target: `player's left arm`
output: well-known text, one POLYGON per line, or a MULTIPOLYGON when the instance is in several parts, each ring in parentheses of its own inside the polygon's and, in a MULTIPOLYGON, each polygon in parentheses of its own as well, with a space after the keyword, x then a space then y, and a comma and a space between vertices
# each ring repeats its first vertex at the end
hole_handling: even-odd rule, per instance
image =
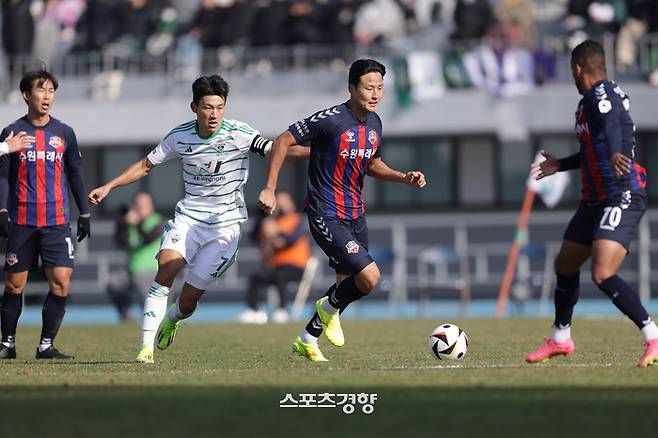
MULTIPOLYGON (((0 157, 0 237, 8 239, 9 227, 8 201, 9 197, 9 170, 10 166, 9 159, 9 155, 4 155, 0 157)), ((5 129, 0 134, 0 141, 4 141, 8 135, 5 129)))
POLYGON ((611 163, 615 176, 619 177, 630 172, 632 164, 632 159, 623 153, 622 148, 623 135, 620 120, 622 113, 626 111, 621 97, 613 91, 608 91, 608 95, 606 99, 599 100, 597 104, 597 108, 609 150, 611 163))
POLYGON ((426 180, 424 174, 419 171, 410 171, 405 173, 392 169, 383 161, 381 157, 375 157, 368 165, 366 173, 369 176, 386 181, 402 183, 409 185, 413 187, 422 188, 426 185, 426 180))
POLYGON ((77 237, 78 243, 90 235, 90 207, 87 198, 87 191, 85 186, 82 168, 82 163, 81 154, 77 143, 77 139, 73 130, 70 130, 67 146, 64 156, 64 164, 68 181, 80 214, 79 215, 77 225, 77 237))
MULTIPOLYGON (((250 140, 250 152, 255 153, 263 157, 270 154, 274 142, 256 133, 250 140)), ((308 160, 310 156, 310 148, 302 145, 294 144, 288 147, 285 158, 285 161, 299 161, 308 160)))

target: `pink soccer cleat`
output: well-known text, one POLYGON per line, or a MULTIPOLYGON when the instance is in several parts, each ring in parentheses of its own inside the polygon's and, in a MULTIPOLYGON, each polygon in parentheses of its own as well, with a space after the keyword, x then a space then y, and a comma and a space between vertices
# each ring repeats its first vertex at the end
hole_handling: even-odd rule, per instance
POLYGON ((647 341, 645 351, 641 359, 638 364, 638 367, 647 367, 653 365, 658 359, 658 339, 652 339, 647 341))
MULTIPOLYGON (((533 363, 544 362, 553 357, 559 355, 569 355, 575 351, 575 343, 570 339, 562 343, 557 343, 548 337, 545 337, 546 343, 530 354, 526 358, 526 363, 533 363)), ((657 346, 654 356, 654 361, 658 356, 658 348, 657 346)))

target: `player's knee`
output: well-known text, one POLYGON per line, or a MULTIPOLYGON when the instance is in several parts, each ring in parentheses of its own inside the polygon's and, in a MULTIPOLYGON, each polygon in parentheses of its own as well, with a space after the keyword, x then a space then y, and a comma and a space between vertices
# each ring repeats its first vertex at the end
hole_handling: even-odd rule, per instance
POLYGON ((178 274, 178 270, 171 264, 163 264, 159 266, 158 271, 156 275, 155 281, 159 284, 166 287, 171 287, 178 274))
POLYGON ((26 284, 26 281, 20 280, 19 279, 7 278, 5 282, 5 290, 12 294, 21 294, 26 284))
POLYGON ((564 255, 559 254, 556 258, 554 262, 554 269, 556 273, 563 275, 571 276, 577 274, 579 271, 579 267, 574 267, 572 263, 569 262, 568 258, 563 256, 564 255))
POLYGON ((356 280, 357 286, 361 292, 365 294, 369 294, 377 285, 380 279, 381 274, 376 264, 373 262, 367 267, 357 275, 356 280))
POLYGON ((607 279, 615 275, 615 272, 609 269, 603 267, 593 266, 591 270, 591 277, 593 282, 598 286, 599 286, 607 279))
POLYGON ((71 282, 70 279, 63 278, 61 279, 55 279, 51 282, 50 286, 50 290, 53 295, 60 296, 64 297, 67 296, 69 291, 71 282))

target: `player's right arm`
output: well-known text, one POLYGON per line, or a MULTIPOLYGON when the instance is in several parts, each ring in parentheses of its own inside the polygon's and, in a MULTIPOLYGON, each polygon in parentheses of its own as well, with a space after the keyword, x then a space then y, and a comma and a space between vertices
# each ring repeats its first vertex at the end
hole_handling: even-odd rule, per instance
MULTIPOLYGON (((10 167, 9 162, 9 155, 6 154, 0 157, 0 237, 4 238, 8 238, 9 226, 8 204, 9 192, 9 171, 10 167)), ((8 136, 6 130, 3 129, 0 135, 0 141, 4 141, 8 136)))
POLYGON ((276 207, 276 200, 275 193, 277 185, 279 172, 288 152, 289 147, 297 143, 290 130, 286 130, 273 141, 268 167, 265 186, 260 193, 258 200, 259 206, 268 214, 272 214, 276 207))
POLYGON ((0 141, 0 156, 12 153, 21 151, 25 148, 30 148, 35 139, 33 136, 29 136, 26 132, 22 131, 15 135, 12 130, 6 137, 0 141))
POLYGON ((323 120, 328 120, 327 117, 316 117, 321 111, 309 117, 296 122, 274 140, 270 156, 265 186, 259 195, 258 202, 259 206, 268 214, 272 214, 276 207, 276 202, 275 193, 277 185, 278 177, 282 164, 286 157, 290 159, 304 159, 310 155, 310 148, 306 149, 302 145, 310 142, 321 134, 326 134, 325 127, 323 120))
POLYGON ((579 153, 574 154, 565 158, 558 159, 542 150, 540 152, 545 159, 544 161, 540 162, 531 163, 531 173, 534 179, 539 180, 560 171, 566 171, 580 168, 580 157, 579 153))
POLYGON ((144 157, 144 158, 127 167, 120 175, 103 185, 92 190, 89 194, 89 202, 93 205, 97 205, 115 188, 131 184, 147 175, 154 166, 154 164, 149 161, 148 157, 144 157))
POLYGON ((176 157, 175 144, 175 135, 170 134, 161 141, 147 156, 127 167, 120 175, 103 185, 93 190, 89 193, 89 200, 92 205, 97 205, 109 194, 111 190, 117 187, 128 185, 139 180, 147 175, 151 170, 155 166, 176 157))

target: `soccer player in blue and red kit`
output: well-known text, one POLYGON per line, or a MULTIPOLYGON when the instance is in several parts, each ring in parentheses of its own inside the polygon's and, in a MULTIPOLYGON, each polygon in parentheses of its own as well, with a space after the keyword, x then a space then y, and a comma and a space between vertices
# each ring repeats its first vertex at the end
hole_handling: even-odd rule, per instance
POLYGON ((587 39, 573 50, 571 60, 572 73, 579 93, 583 96, 577 108, 575 131, 580 144, 580 152, 559 160, 544 152, 546 160, 531 167, 537 180, 559 171, 579 169, 582 183, 582 200, 577 211, 567 227, 561 249, 555 261, 557 284, 555 292, 555 317, 551 337, 539 348, 526 357, 528 363, 542 362, 554 356, 571 354, 576 349, 571 337, 571 322, 573 310, 579 295, 579 269, 591 257, 591 275, 594 282, 640 330, 645 340, 645 351, 638 364, 639 368, 651 365, 658 359, 658 328, 645 309, 635 291, 617 273, 627 253, 639 222, 647 207, 645 190, 646 172, 635 160, 634 125, 629 113, 630 103, 628 95, 615 83, 607 79, 604 51, 599 43, 587 39))
POLYGON ((35 140, 29 149, 0 157, 0 237, 8 238, 5 268, 5 288, 0 307, 0 324, 2 335, 0 346, 0 359, 12 359, 16 357, 16 328, 22 308, 22 294, 28 278, 28 271, 36 269, 40 255, 50 290, 44 304, 42 313, 43 323, 40 342, 36 352, 36 359, 68 359, 73 358, 55 349, 53 343, 63 319, 74 263, 74 248, 71 236, 69 213, 69 186, 80 212, 77 234, 78 242, 90 235, 90 213, 76 137, 72 128, 49 115, 59 83, 53 74, 43 70, 26 73, 20 83, 20 90, 28 108, 27 114, 5 128, 0 135, 1 142, 12 132, 25 132, 35 140))
POLYGON ((420 188, 425 186, 425 176, 417 171, 403 173, 389 168, 381 158, 382 121, 375 112, 383 94, 385 67, 373 59, 359 59, 350 66, 348 85, 350 98, 348 102, 318 112, 292 125, 274 141, 268 169, 266 184, 259 197, 259 205, 269 214, 276 208, 275 192, 279 172, 288 148, 295 144, 310 144, 311 151, 306 209, 313 238, 330 259, 329 265, 336 270, 336 282, 316 304, 316 313, 293 344, 293 351, 313 361, 327 361, 318 346, 318 339, 323 332, 332 344, 341 347, 345 342, 338 315, 351 303, 369 294, 380 280, 380 271, 368 252, 368 236, 362 190, 366 174, 381 180, 403 183, 420 188))

